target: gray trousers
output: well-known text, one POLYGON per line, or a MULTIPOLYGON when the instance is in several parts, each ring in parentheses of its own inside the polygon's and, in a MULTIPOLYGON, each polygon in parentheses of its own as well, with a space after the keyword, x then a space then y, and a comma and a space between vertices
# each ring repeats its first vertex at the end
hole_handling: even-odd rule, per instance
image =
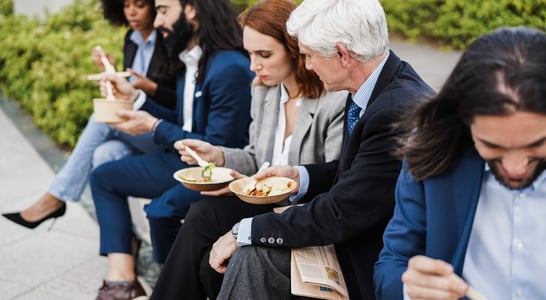
POLYGON ((219 294, 217 300, 229 299, 240 300, 252 300, 256 299, 263 300, 306 299, 310 298, 299 297, 291 295, 290 286, 290 250, 286 249, 252 246, 245 246, 238 249, 229 261, 227 272, 225 273, 221 289, 219 294))

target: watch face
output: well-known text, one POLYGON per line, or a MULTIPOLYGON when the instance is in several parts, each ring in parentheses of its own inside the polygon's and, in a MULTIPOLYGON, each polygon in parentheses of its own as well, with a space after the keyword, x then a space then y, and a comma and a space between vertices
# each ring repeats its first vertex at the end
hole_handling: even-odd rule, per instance
POLYGON ((232 231, 231 232, 234 237, 237 237, 238 233, 239 225, 239 223, 237 223, 232 227, 232 231))

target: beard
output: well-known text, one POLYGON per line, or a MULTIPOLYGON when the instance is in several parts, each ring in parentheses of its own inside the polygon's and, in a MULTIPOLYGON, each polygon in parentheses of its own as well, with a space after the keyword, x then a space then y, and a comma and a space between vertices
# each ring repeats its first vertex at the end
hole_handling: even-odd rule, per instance
POLYGON ((526 188, 530 186, 542 173, 546 168, 546 160, 542 159, 536 159, 537 163, 535 169, 532 174, 526 178, 524 178, 515 183, 510 183, 507 178, 504 177, 500 171, 500 167, 499 166, 501 162, 498 160, 492 160, 486 161, 490 167, 492 173, 498 182, 507 188, 511 190, 517 190, 526 188))
POLYGON ((168 33, 167 37, 164 40, 164 44, 169 58, 177 58, 179 53, 185 50, 189 42, 192 38, 194 34, 194 31, 192 27, 187 21, 183 12, 182 12, 179 18, 173 25, 171 30, 164 27, 159 27, 158 29, 159 31, 168 33))

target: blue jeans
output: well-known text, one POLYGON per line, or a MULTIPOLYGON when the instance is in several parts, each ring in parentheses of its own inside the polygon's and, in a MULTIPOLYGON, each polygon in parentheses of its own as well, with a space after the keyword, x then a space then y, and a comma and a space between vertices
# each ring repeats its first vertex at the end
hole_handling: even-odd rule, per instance
POLYGON ((147 153, 162 151, 162 147, 154 143, 151 132, 134 136, 129 135, 117 130, 105 123, 100 123, 95 121, 93 116, 91 116, 72 153, 63 167, 55 177, 48 191, 54 196, 64 201, 79 201, 85 187, 88 182, 89 176, 92 170, 103 163, 119 159, 130 154, 147 153))

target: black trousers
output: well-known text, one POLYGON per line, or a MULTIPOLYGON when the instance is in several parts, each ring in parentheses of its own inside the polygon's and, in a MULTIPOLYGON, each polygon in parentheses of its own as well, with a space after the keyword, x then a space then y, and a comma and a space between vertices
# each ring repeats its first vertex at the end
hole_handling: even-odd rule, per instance
POLYGON ((244 202, 233 195, 232 197, 211 197, 200 200, 192 204, 185 218, 182 226, 171 249, 159 276, 150 299, 155 300, 186 299, 197 300, 209 298, 215 300, 221 287, 223 276, 210 267, 208 262, 211 247, 218 238, 231 230, 232 226, 243 218, 251 217, 266 212, 271 212, 276 205, 255 205, 244 202))

